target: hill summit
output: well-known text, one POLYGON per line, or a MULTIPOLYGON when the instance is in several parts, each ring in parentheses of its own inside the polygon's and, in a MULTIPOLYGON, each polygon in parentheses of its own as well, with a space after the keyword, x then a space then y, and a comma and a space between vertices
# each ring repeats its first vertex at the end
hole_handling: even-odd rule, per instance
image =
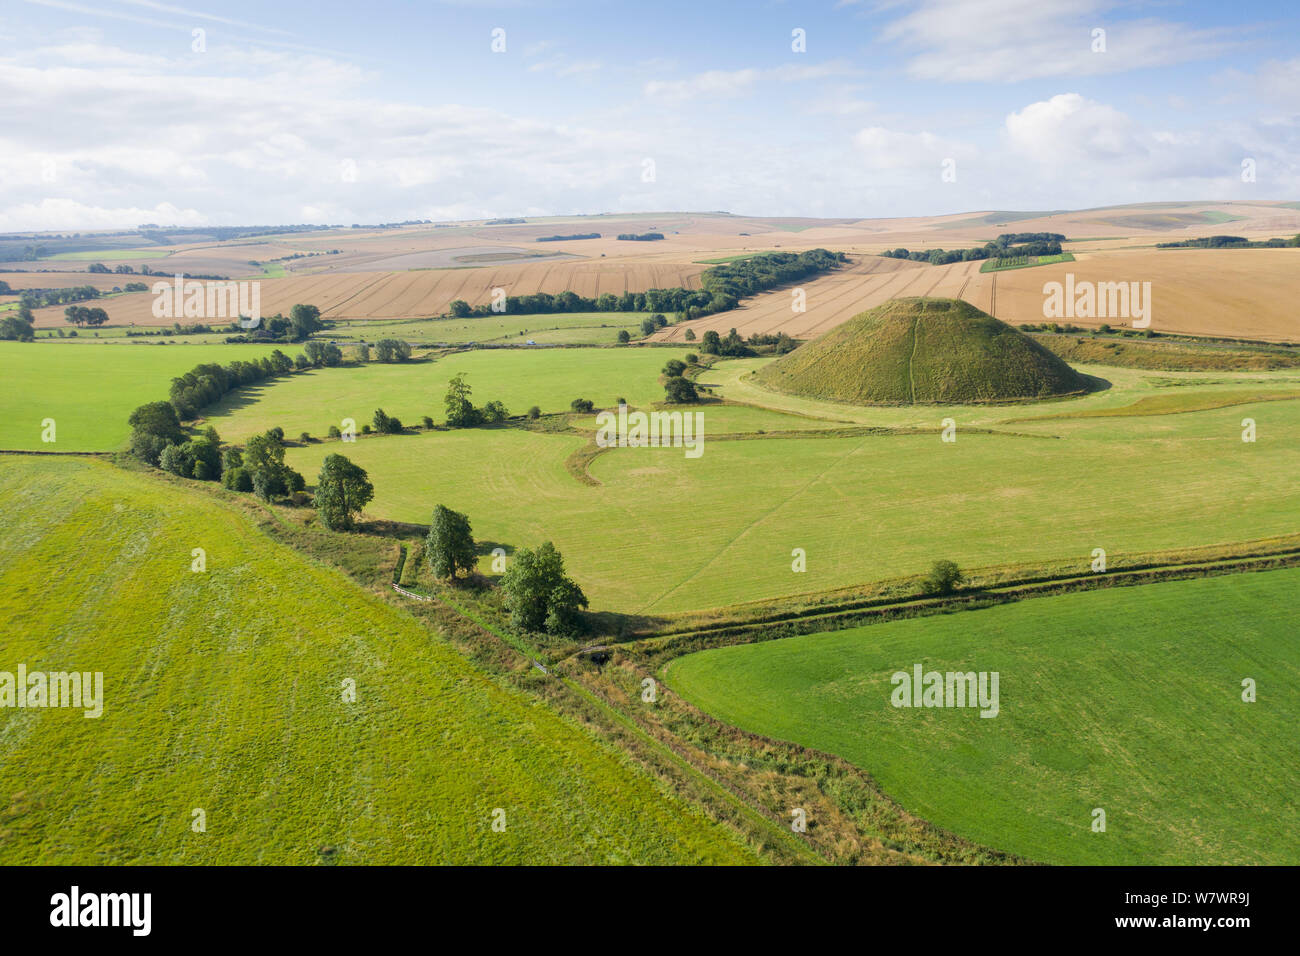
POLYGON ((858 404, 956 404, 1008 402, 1086 392, 1088 380, 1035 340, 960 299, 907 298, 890 301, 859 315, 758 370, 757 381, 772 389, 800 396, 858 404))

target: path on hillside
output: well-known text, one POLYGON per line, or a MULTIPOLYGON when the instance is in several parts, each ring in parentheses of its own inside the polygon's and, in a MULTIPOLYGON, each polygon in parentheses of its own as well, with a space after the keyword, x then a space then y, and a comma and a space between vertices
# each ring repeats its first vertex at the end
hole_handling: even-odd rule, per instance
POLYGON ((914 374, 913 366, 918 344, 918 332, 920 316, 918 315, 914 320, 912 330, 912 335, 913 343, 908 366, 910 390, 910 401, 914 406, 916 403, 916 398, 914 374))

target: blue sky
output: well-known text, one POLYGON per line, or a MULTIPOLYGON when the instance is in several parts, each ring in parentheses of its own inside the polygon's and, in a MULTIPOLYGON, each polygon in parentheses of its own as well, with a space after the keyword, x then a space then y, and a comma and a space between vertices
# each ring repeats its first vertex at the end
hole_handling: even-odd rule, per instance
POLYGON ((117 228, 148 221, 175 224, 338 223, 679 209, 722 209, 744 214, 872 217, 928 215, 983 209, 1054 209, 1157 200, 1300 198, 1300 4, 1094 0, 888 0, 884 2, 722 3, 452 2, 336 4, 129 0, 7 0, 0 22, 0 230, 117 228), (504 51, 493 52, 493 30, 504 30, 504 51), (791 48, 795 29, 805 31, 806 49, 791 48), (1242 161, 1254 163, 1255 180, 1242 181, 1242 161))

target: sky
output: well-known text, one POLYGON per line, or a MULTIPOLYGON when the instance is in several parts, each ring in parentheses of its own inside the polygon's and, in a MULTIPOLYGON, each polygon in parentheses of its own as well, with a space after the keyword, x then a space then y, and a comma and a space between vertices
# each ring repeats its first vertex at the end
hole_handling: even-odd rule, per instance
POLYGON ((176 0, 4 0, 0 5, 0 232, 212 225, 340 224, 649 211, 720 210, 755 216, 907 217, 987 210, 1056 210, 1153 200, 1300 199, 1300 3, 1151 0, 810 0, 800 2, 439 0, 343 2, 176 0))

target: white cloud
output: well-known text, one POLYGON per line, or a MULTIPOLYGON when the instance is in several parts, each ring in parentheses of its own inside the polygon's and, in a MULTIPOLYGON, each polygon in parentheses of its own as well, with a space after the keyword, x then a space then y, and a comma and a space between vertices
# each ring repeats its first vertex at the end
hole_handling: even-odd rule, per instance
POLYGON ((668 100, 682 100, 697 97, 731 97, 747 92, 759 80, 760 70, 750 68, 733 71, 714 70, 698 74, 686 80, 670 81, 650 81, 645 84, 644 91, 647 96, 668 100))
POLYGON ((1056 95, 1045 101, 1033 103, 1006 118, 1005 127, 1013 149, 1040 162, 1053 164, 1100 163, 1116 160, 1141 160, 1150 152, 1136 126, 1129 117, 1112 107, 1087 99, 1076 93, 1056 95))
POLYGON ((79 231, 126 228, 149 222, 170 225, 198 226, 208 223, 207 217, 194 209, 180 209, 169 203, 161 203, 151 208, 133 207, 110 208, 86 204, 69 199, 46 199, 33 203, 26 203, 0 211, 0 231, 57 230, 74 230, 79 231))
POLYGON ((1043 77, 1106 74, 1213 58, 1236 45, 1226 30, 1196 29, 1180 23, 1152 18, 1124 19, 1118 15, 1131 4, 1105 0, 909 0, 908 10, 882 32, 882 41, 913 51, 906 70, 912 77, 925 80, 1011 82, 1043 77), (1105 29, 1105 52, 1093 52, 1093 29, 1105 29))
POLYGON ((1300 56, 1286 61, 1273 60, 1264 63, 1260 68, 1256 77, 1257 86, 1263 96, 1271 102, 1279 103, 1290 108, 1300 110, 1300 56))
POLYGON ((859 151, 864 167, 875 170, 924 170, 927 176, 945 160, 971 156, 974 148, 967 144, 942 138, 929 132, 904 132, 874 126, 858 131, 853 141, 859 151))
POLYGON ((845 61, 835 60, 818 64, 804 65, 788 64, 766 71, 767 75, 784 82, 795 82, 861 74, 862 70, 845 61))

